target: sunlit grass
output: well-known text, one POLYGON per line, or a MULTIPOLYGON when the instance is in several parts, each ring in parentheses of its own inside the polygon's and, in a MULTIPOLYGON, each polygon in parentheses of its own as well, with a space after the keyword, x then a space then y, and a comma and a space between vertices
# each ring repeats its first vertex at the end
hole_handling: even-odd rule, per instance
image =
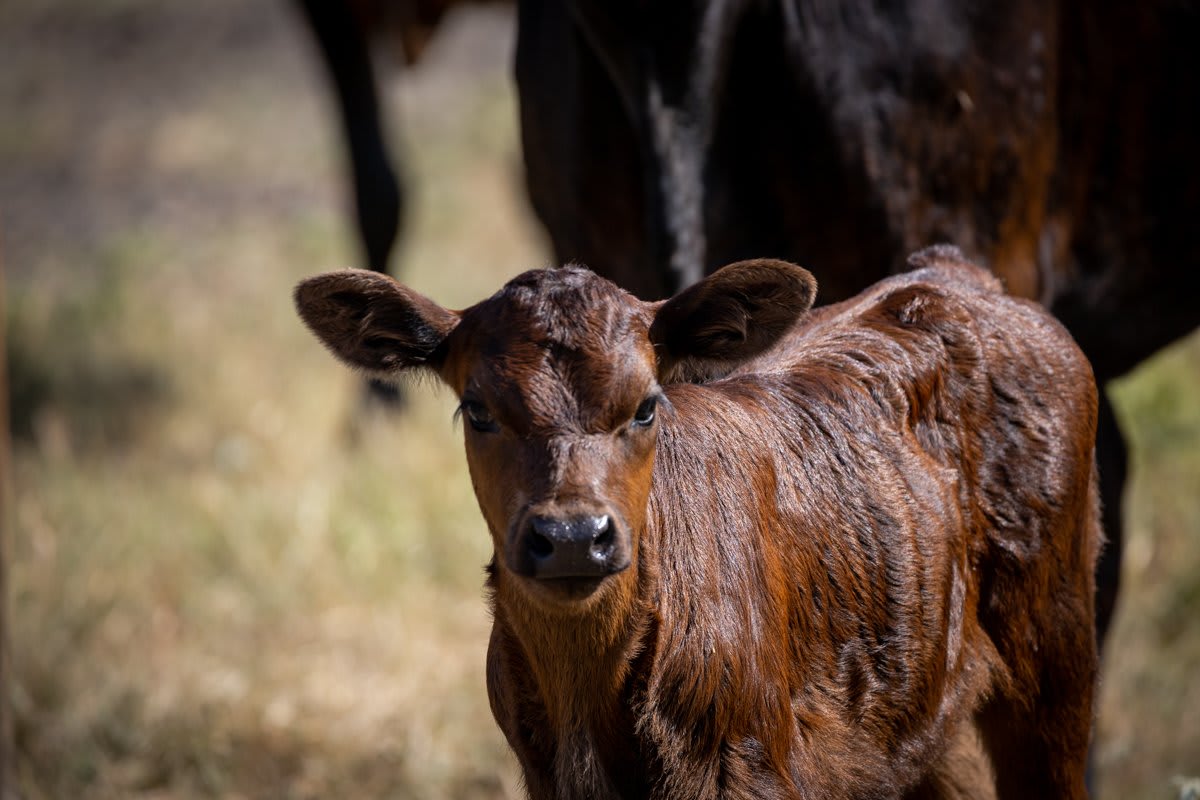
MULTIPOLYGON (((24 250, 34 258, 11 283, 9 303, 18 424, 12 625, 21 781, 27 797, 498 797, 518 795, 512 763, 488 712, 482 670, 489 626, 481 587, 489 546, 465 472, 451 398, 431 384, 411 386, 407 410, 399 417, 359 414, 359 382, 331 359, 295 318, 289 293, 297 278, 354 263, 354 250, 331 176, 341 176, 334 124, 316 103, 256 109, 262 93, 242 85, 214 104, 234 117, 183 116, 147 126, 145 157, 155 172, 134 182, 137 192, 168 192, 185 179, 184 197, 164 197, 147 216, 115 213, 122 226, 82 239, 47 239, 24 250), (258 138, 261 162, 242 152, 231 170, 228 143, 258 138), (324 141, 272 134, 276 126, 324 130, 324 141)), ((470 302, 543 257, 518 210, 511 94, 502 72, 492 73, 455 101, 459 115, 419 134, 433 145, 407 148, 415 202, 401 259, 406 280, 450 304, 470 302)))
POLYGON ((1111 798, 1169 796, 1163 776, 1200 774, 1200 475, 1200 334, 1193 334, 1112 387, 1120 422, 1131 444, 1131 481, 1126 494, 1126 543, 1121 601, 1105 668, 1099 733, 1104 795, 1111 798))

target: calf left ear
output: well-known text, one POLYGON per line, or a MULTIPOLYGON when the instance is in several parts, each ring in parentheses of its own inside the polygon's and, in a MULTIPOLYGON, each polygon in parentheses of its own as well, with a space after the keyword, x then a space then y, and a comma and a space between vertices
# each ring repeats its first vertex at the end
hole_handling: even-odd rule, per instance
POLYGON ((310 330, 344 363, 382 377, 394 377, 405 369, 417 367, 437 368, 443 342, 459 321, 459 313, 449 310, 381 273, 364 270, 344 270, 311 277, 298 284, 293 295, 297 311, 310 330))
POLYGON ((816 280, 808 271, 791 263, 769 259, 740 261, 726 266, 662 304, 658 309, 650 330, 650 338, 659 354, 660 381, 707 378, 721 374, 734 365, 763 352, 775 344, 812 305, 816 294, 816 280))

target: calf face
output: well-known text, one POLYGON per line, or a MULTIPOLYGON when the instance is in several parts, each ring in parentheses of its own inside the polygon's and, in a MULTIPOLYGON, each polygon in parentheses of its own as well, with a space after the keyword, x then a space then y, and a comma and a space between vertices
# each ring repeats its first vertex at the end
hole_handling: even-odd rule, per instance
POLYGON ((496 581, 516 587, 544 608, 573 613, 590 607, 608 592, 630 593, 636 580, 639 530, 644 526, 660 414, 669 412, 660 387, 667 382, 712 376, 771 347, 812 304, 816 284, 809 272, 785 262, 758 260, 730 265, 667 302, 644 303, 580 266, 520 274, 494 296, 464 311, 449 311, 383 275, 358 270, 329 273, 303 281, 296 289, 296 306, 309 328, 343 361, 377 376, 392 378, 410 369, 433 370, 460 397, 467 457, 477 499, 493 539, 496 581))

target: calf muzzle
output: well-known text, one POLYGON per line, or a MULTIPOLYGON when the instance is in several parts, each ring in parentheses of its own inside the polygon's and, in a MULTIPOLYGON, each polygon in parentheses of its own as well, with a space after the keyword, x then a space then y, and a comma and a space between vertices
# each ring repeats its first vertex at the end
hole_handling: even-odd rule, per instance
POLYGON ((609 514, 560 517, 538 515, 530 517, 517 544, 516 572, 540 580, 571 578, 599 578, 621 570, 626 566, 617 556, 617 535, 615 523, 609 514))

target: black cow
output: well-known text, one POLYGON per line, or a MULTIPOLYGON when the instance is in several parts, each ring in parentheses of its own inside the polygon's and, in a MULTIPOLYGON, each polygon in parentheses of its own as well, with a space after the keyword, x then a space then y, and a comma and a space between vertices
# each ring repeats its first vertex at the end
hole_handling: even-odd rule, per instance
MULTIPOLYGON (((560 260, 578 260, 647 298, 668 296, 724 263, 764 255, 820 266, 824 300, 840 300, 903 266, 904 253, 934 241, 952 241, 999 276, 1013 293, 1039 300, 1064 322, 1091 360, 1101 382, 1117 377, 1200 323, 1200 239, 1192 230, 1200 205, 1200 7, 1190 3, 1093 4, 1078 0, 823 2, 819 0, 721 0, 671 4, 605 0, 520 0, 516 70, 529 193, 560 260)), ((1109 625, 1117 591, 1126 451, 1110 404, 1101 403, 1099 454, 1109 543, 1099 570, 1098 625, 1102 635, 1109 625)))
MULTIPOLYGON (((579 260, 643 298, 666 297, 727 262, 767 255, 821 266, 824 300, 840 300, 904 266, 904 254, 934 241, 952 241, 1002 279, 1011 292, 1041 301, 1063 321, 1088 355, 1101 383, 1119 376, 1200 323, 1200 240, 1189 227, 1200 208, 1200 47, 1200 6, 1180 0, 1154 0, 1139 4, 1094 4, 1079 0, 912 0, 890 3, 806 0, 719 0, 661 3, 626 0, 519 0, 516 74, 529 194, 560 261, 579 260)), ((403 199, 383 145, 364 31, 387 11, 400 19, 437 18, 446 0, 359 0, 355 3, 299 0, 319 37, 339 95, 350 146, 367 266, 385 269, 403 199)), ((1109 543, 1099 568, 1098 627, 1107 631, 1117 594, 1126 449, 1110 404, 1102 397, 1098 451, 1109 543)))

